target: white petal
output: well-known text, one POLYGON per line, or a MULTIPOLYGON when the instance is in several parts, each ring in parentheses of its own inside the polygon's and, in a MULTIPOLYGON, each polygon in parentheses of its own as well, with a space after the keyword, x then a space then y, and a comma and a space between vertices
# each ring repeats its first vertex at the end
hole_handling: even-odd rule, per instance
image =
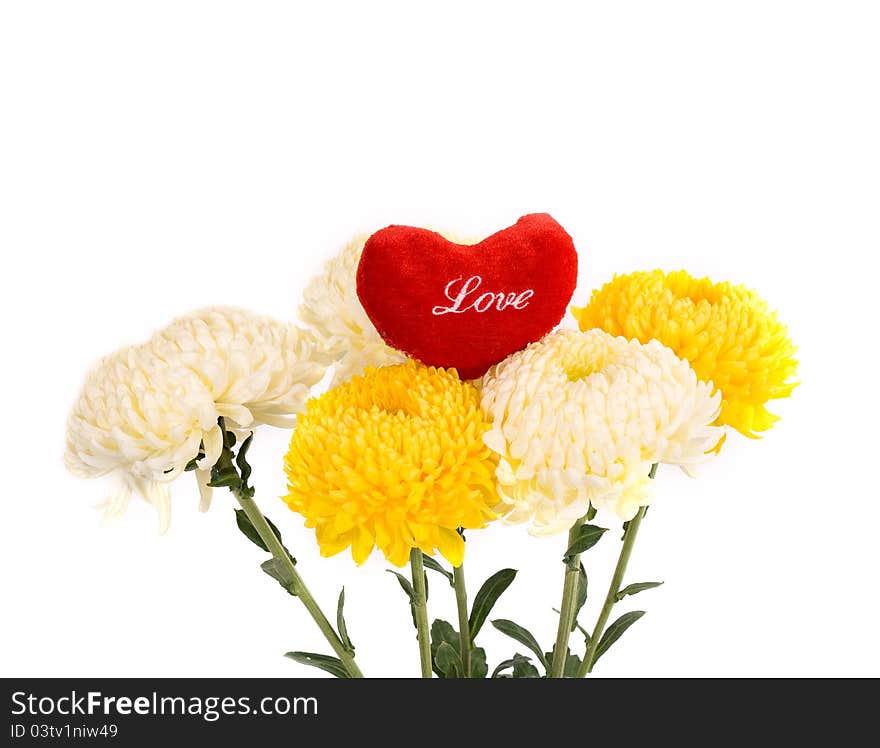
POLYGON ((157 509, 159 520, 159 530, 160 534, 165 534, 169 528, 171 516, 171 498, 168 484, 155 482, 150 484, 151 502, 157 509))
POLYGON ((215 465, 221 454, 223 445, 223 439, 222 432, 218 424, 203 434, 202 441, 204 452, 204 457, 196 463, 200 470, 207 470, 215 465))
POLYGON ((196 469, 195 474, 198 486, 200 496, 199 511, 206 512, 210 507, 213 490, 208 484, 210 480, 210 470, 196 469))

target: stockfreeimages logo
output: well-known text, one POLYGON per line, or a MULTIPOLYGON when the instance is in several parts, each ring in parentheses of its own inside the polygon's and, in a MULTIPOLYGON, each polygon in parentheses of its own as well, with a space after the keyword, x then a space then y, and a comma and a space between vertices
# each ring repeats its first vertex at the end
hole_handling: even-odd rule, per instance
POLYGON ((106 695, 97 691, 91 691, 81 694, 75 691, 63 696, 40 696, 22 691, 12 693, 12 716, 57 717, 93 716, 98 715, 107 717, 128 716, 198 716, 209 722, 217 721, 221 716, 318 716, 318 701, 316 697, 302 697, 270 696, 254 699, 250 697, 212 696, 160 696, 157 692, 132 697, 106 695))

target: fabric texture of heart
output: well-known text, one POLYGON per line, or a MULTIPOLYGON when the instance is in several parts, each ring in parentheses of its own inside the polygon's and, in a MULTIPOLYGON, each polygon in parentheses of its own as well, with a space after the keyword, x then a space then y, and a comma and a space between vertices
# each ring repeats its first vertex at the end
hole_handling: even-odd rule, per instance
POLYGON ((384 340, 391 346, 429 366, 456 368, 462 379, 480 378, 489 367, 550 332, 563 316, 577 283, 577 254, 570 236, 549 214, 531 214, 474 245, 459 245, 430 230, 392 225, 373 234, 365 244, 357 272, 357 293, 365 311, 384 340))

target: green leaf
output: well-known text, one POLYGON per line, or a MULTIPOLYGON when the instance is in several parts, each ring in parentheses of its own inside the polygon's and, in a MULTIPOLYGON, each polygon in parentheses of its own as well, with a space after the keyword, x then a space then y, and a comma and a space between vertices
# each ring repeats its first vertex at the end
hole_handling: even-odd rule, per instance
POLYGON ((232 432, 227 430, 225 426, 225 419, 221 416, 218 421, 223 437, 224 449, 231 450, 235 445, 237 440, 235 434, 232 432))
POLYGON ((345 591, 343 585, 338 599, 337 608, 337 627, 340 638, 347 649, 353 654, 355 650, 355 648, 348 634, 343 612, 345 597, 345 591))
POLYGON ((498 599, 514 580, 517 574, 516 570, 507 568, 497 572, 484 582, 474 598, 469 619, 470 636, 472 643, 498 599))
POLYGON ((239 448, 236 459, 236 463, 240 472, 242 488, 252 496, 254 491, 248 485, 248 481, 253 470, 247 461, 246 456, 248 450, 253 440, 253 432, 251 432, 239 448))
POLYGON ((534 637, 528 630, 512 621, 505 619, 497 619, 490 622, 494 627, 502 633, 512 638, 527 647, 533 652, 544 667, 549 670, 549 665, 545 655, 540 646, 534 637))
POLYGON ((485 649, 478 647, 472 647, 470 654, 470 677, 476 679, 483 679, 487 677, 488 671, 487 659, 485 649))
POLYGON ((579 623, 575 622, 575 628, 583 635, 586 646, 589 646, 591 640, 591 636, 579 623))
POLYGON ((251 522, 244 510, 240 509, 235 509, 236 522, 239 530, 252 542, 263 550, 269 552, 268 548, 251 522))
MULTIPOLYGON (((576 677, 577 671, 581 664, 581 658, 571 652, 567 647, 566 649, 567 653, 563 671, 563 677, 568 678, 576 677)), ((555 652, 555 644, 553 650, 553 651, 546 653, 547 660, 552 663, 555 652)))
POLYGON ((581 562, 579 570, 579 576, 574 608, 571 631, 573 632, 578 625, 577 619, 580 611, 587 600, 588 588, 588 580, 584 565, 581 562))
POLYGON ((297 596, 295 581, 290 574, 286 564, 273 557, 260 564, 260 568, 267 574, 277 581, 290 595, 297 596))
POLYGON ((642 591, 662 586, 663 582, 644 582, 642 583, 634 583, 627 586, 618 592, 615 597, 616 601, 621 601, 626 595, 634 595, 642 591))
POLYGON ((457 652, 461 641, 458 633, 449 622, 441 619, 435 619, 431 626, 430 633, 432 649, 436 649, 443 642, 448 642, 457 652))
MULTIPOLYGON (((414 627, 418 628, 416 617, 416 612, 414 603, 415 599, 415 592, 409 579, 395 570, 388 569, 387 572, 395 575, 400 586, 408 597, 410 604, 410 608, 414 627)), ((427 602, 428 587, 427 584, 427 574, 425 574, 425 602, 427 602)))
POLYGON ((231 448, 234 444, 235 439, 234 435, 226 431, 224 418, 220 417, 218 422, 223 438, 223 445, 219 456, 215 463, 210 469, 210 479, 208 485, 215 487, 226 487, 235 488, 241 485, 241 481, 233 464, 233 455, 231 448))
POLYGON ((521 678, 540 678, 539 671, 531 663, 530 658, 517 653, 511 658, 500 663, 495 669, 492 674, 492 678, 506 677, 521 678), (512 676, 507 676, 501 675, 502 671, 513 668, 512 676))
POLYGON ((394 574, 400 586, 407 595, 411 605, 414 600, 415 593, 409 579, 398 572, 390 569, 386 572, 394 574))
POLYGON ((210 480, 207 484, 211 487, 220 488, 224 487, 233 488, 240 485, 240 478, 234 467, 230 466, 220 466, 219 461, 211 470, 210 480))
POLYGON ((459 654, 448 642, 444 641, 439 644, 434 657, 434 669, 441 678, 460 678, 463 672, 463 668, 459 654))
POLYGON ((533 665, 531 663, 528 658, 524 658, 524 659, 514 664, 513 671, 513 679, 537 679, 541 677, 537 668, 533 665))
POLYGON ((581 658, 575 654, 572 653, 568 655, 564 668, 564 677, 569 678, 575 678, 582 663, 581 658))
MULTIPOLYGON (((386 571, 395 575, 401 587, 407 595, 412 605, 415 599, 415 591, 410 581, 407 577, 396 571, 388 568, 386 571)), ((427 602, 428 596, 427 576, 425 573, 425 602, 427 602)))
MULTIPOLYGON (((434 672, 441 678, 458 678, 463 677, 464 670, 460 655, 461 649, 460 633, 448 622, 441 619, 435 619, 430 628, 432 663, 434 672), (454 653, 455 659, 451 661, 449 653, 445 648, 441 654, 442 645, 447 645, 454 653), (455 666, 451 667, 450 660, 455 666)), ((479 647, 471 648, 470 667, 470 677, 483 679, 487 676, 488 670, 485 650, 479 647)))
POLYGON ((432 662, 433 670, 440 678, 459 677, 463 670, 459 656, 460 646, 460 639, 458 633, 449 622, 441 619, 435 619, 431 626, 430 635, 432 662), (458 675, 450 675, 449 653, 444 650, 444 655, 440 656, 440 647, 445 644, 449 647, 458 659, 458 675))
MULTIPOLYGON (((236 521, 239 530, 250 540, 264 551, 270 552, 266 545, 244 510, 240 509, 235 509, 236 521)), ((282 541, 281 533, 268 517, 264 517, 268 525, 279 541, 282 541)), ((296 563, 295 559, 287 552, 293 562, 296 563)))
MULTIPOLYGON (((459 632, 448 622, 437 618, 431 625, 431 649, 433 670, 441 678, 459 678, 463 677, 464 670, 460 654, 461 650, 459 632)), ((470 666, 470 678, 486 678, 488 671, 486 653, 483 648, 476 647, 471 649, 470 666)))
POLYGON ((283 543, 281 534, 277 527, 269 518, 264 515, 266 522, 276 537, 279 541, 283 543))
POLYGON ((645 611, 632 611, 622 615, 611 624, 606 630, 599 642, 593 662, 594 664, 622 635, 629 627, 645 614, 645 611))
POLYGON ((341 660, 333 656, 297 651, 285 653, 285 657, 289 658, 299 663, 321 669, 333 675, 338 678, 345 679, 350 677, 341 660))
POLYGON ((510 658, 499 663, 493 671, 491 676, 492 680, 501 677, 512 677, 501 675, 505 670, 512 668, 515 663, 516 662, 521 659, 528 661, 530 659, 516 653, 513 658, 510 658))
POLYGON ((454 578, 452 572, 446 570, 443 566, 430 556, 423 555, 423 564, 426 569, 429 569, 439 573, 446 577, 451 587, 454 586, 454 578))
POLYGON ((586 524, 579 527, 577 536, 566 551, 563 561, 567 564, 571 563, 575 556, 593 547, 601 538, 604 533, 607 532, 607 528, 603 528, 590 524, 586 524))

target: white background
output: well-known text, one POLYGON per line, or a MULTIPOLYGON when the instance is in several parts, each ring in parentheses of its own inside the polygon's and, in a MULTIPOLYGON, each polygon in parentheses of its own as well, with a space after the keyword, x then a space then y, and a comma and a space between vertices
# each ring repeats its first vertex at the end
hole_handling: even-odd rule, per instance
MULTIPOLYGON (((880 16, 876 4, 844 2, 487 3, 397 4, 175 2, 6 2, 0 11, 0 245, 3 259, 2 472, 2 658, 4 675, 291 676, 313 673, 280 656, 289 649, 328 651, 302 608, 256 568, 263 555, 236 532, 229 496, 218 495, 210 514, 200 515, 189 477, 175 485, 172 530, 160 538, 152 508, 138 501, 118 524, 104 528, 92 506, 104 498, 104 486, 68 477, 61 463, 65 417, 91 361, 202 304, 229 303, 292 319, 305 281, 352 233, 395 223, 438 226, 466 235, 489 234, 528 212, 549 211, 569 230, 580 252, 579 303, 616 271, 661 267, 749 283, 778 307, 800 349, 802 385, 790 400, 770 406, 783 420, 760 442, 731 436, 722 454, 693 481, 670 469, 660 471, 657 499, 636 546, 628 581, 663 579, 667 584, 618 607, 649 611, 599 664, 598 676, 880 675, 878 644, 877 287, 880 191, 880 16)), ((311 532, 277 499, 286 488, 280 462, 289 434, 265 428, 253 449, 258 498, 300 560, 300 568, 328 612, 345 583, 349 625, 363 670, 372 675, 416 675, 417 646, 404 597, 379 556, 357 569, 346 554, 321 561, 311 532)), ((526 624, 549 649, 561 582, 563 538, 536 541, 521 528, 497 527, 469 534, 467 571, 472 587, 498 568, 513 565, 521 574, 493 613, 526 624)), ((592 623, 617 549, 611 533, 587 558, 593 586, 585 621, 592 623)), ((454 620, 451 589, 432 574, 430 614, 454 620)), ((493 664, 521 648, 488 627, 481 638, 493 664)))

